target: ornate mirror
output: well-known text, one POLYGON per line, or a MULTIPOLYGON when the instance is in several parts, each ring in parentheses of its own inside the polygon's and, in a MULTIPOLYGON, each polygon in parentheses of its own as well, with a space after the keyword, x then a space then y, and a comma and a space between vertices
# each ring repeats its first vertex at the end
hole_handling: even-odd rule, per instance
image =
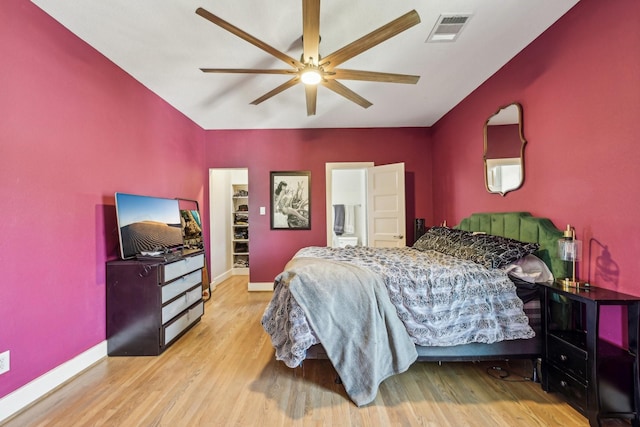
POLYGON ((509 105, 502 107, 486 121, 484 128, 484 146, 485 184, 488 192, 499 194, 503 196, 508 192, 520 188, 524 180, 524 149, 526 142, 523 133, 522 107, 517 102, 509 105))

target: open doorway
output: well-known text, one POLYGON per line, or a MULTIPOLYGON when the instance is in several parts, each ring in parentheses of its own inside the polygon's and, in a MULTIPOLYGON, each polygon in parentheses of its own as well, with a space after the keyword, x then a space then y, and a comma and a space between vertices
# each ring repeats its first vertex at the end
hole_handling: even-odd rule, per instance
POLYGON ((361 245, 367 247, 367 236, 366 217, 367 213, 366 172, 368 168, 374 166, 374 162, 345 163, 327 163, 325 167, 326 172, 327 240, 327 246, 361 245), (336 214, 341 215, 335 211, 341 207, 343 220, 342 231, 337 231, 336 220, 336 214), (347 229, 344 228, 346 218, 347 229), (351 217, 351 225, 348 218, 351 217))
POLYGON ((404 163, 389 164, 376 166, 371 162, 360 162, 358 163, 326 163, 326 168, 327 246, 341 247, 349 245, 358 246, 389 247, 400 247, 406 245, 405 229, 406 225, 404 174, 404 163))
POLYGON ((234 275, 250 275, 250 243, 249 193, 248 168, 216 168, 209 170, 210 235, 211 249, 211 279, 214 286, 234 275))

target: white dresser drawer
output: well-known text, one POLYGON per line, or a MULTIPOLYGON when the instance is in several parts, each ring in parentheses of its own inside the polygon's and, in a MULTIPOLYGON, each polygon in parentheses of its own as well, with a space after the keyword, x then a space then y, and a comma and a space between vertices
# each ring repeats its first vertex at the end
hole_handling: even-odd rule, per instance
POLYGON ((184 258, 178 261, 172 262, 164 265, 164 281, 168 282, 176 278, 191 272, 195 270, 200 269, 204 267, 204 254, 200 254, 198 255, 184 258))
POLYGON ((174 281, 162 287, 162 302, 163 304, 168 301, 186 291, 202 281, 202 270, 198 270, 181 277, 180 277, 174 281))
POLYGON ((202 291, 201 287, 197 287, 187 292, 186 293, 170 303, 162 307, 162 323, 164 324, 179 314, 188 307, 193 304, 197 301, 202 299, 202 291))
POLYGON ((201 302, 187 311, 164 329, 164 345, 166 345, 170 342, 182 332, 199 319, 204 314, 204 302, 201 302))

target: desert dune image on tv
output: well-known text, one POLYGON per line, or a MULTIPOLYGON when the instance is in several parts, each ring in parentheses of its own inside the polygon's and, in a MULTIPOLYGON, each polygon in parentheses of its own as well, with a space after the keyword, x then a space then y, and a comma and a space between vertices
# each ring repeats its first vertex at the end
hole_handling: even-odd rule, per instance
POLYGON ((121 247, 121 254, 123 258, 131 258, 144 251, 156 251, 183 246, 182 225, 177 200, 132 195, 117 193, 116 198, 117 213, 121 247))

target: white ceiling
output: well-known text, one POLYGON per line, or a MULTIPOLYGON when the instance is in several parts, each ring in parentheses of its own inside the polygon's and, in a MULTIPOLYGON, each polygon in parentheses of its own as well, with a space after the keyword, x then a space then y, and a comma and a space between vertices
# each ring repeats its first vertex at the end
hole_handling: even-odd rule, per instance
POLYGON ((321 36, 320 55, 325 56, 413 9, 420 15, 421 23, 346 62, 344 68, 417 75, 421 76, 417 85, 354 81, 341 82, 374 104, 365 109, 325 88, 319 87, 316 116, 306 116, 304 85, 297 85, 256 106, 249 103, 291 78, 284 75, 204 74, 198 68, 283 68, 281 61, 199 16, 194 11, 202 7, 295 59, 301 55, 302 0, 82 0, 32 0, 35 4, 170 104, 205 129, 343 128, 348 127, 419 127, 432 125, 570 9, 578 0, 323 0, 321 4, 320 32, 321 36), (424 43, 441 14, 473 14, 456 42, 424 43))

